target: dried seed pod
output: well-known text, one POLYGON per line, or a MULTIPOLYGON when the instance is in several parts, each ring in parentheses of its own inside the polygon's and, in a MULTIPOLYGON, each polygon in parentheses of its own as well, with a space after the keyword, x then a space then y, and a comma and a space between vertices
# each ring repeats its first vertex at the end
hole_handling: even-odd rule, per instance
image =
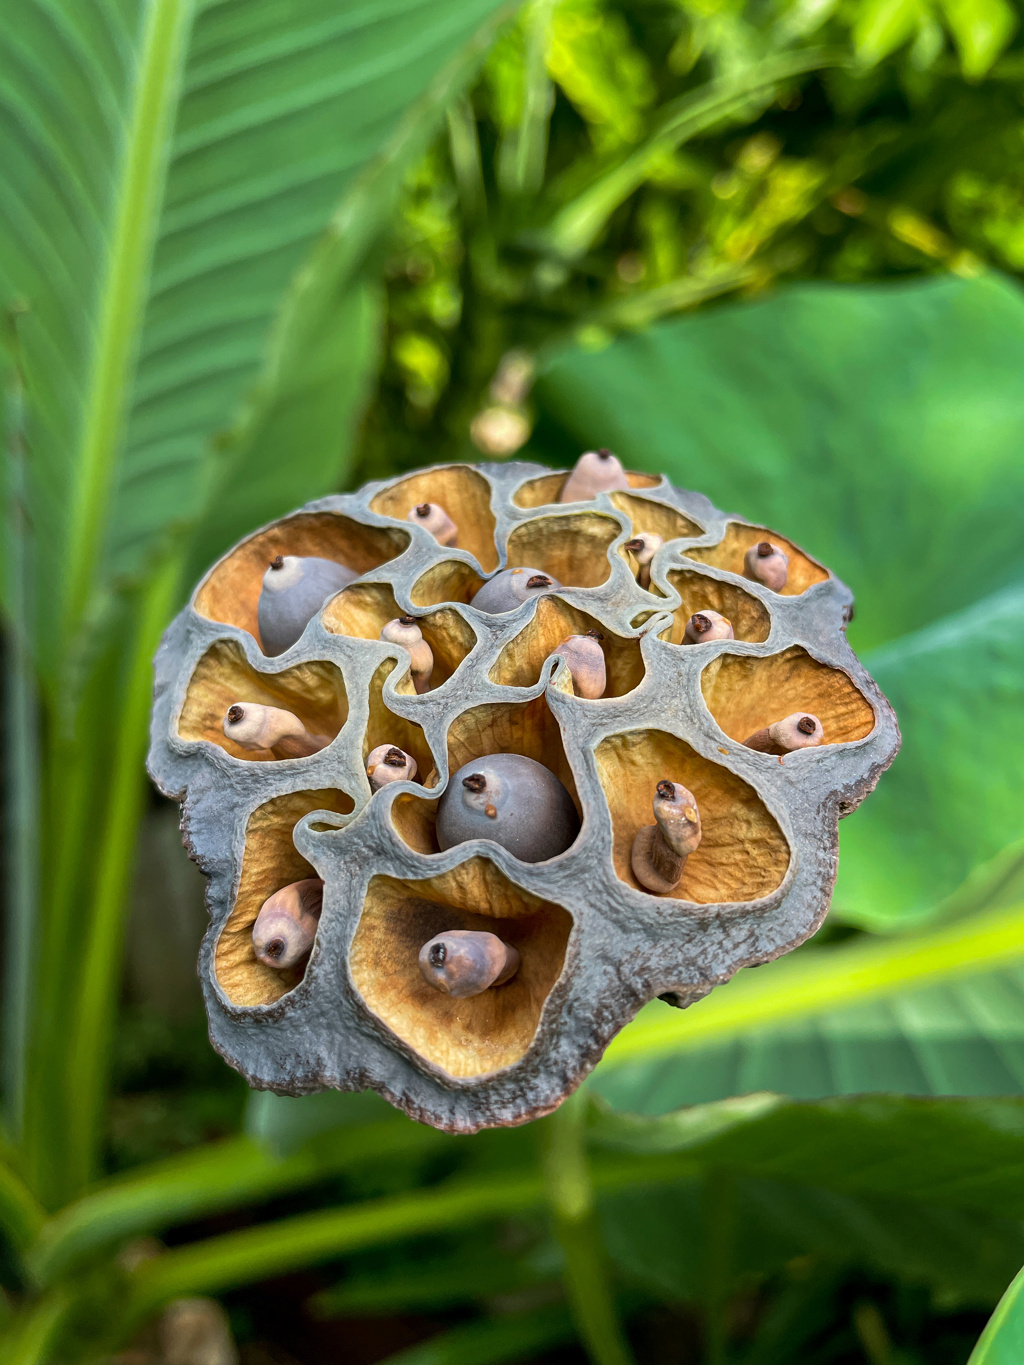
POLYGON ((419 954, 419 966, 424 979, 438 991, 456 998, 466 998, 478 995, 490 988, 500 986, 513 977, 520 966, 520 953, 495 935, 486 931, 450 930, 437 935, 423 946, 419 954))
POLYGON ((369 752, 366 762, 366 774, 372 790, 376 791, 391 782, 403 780, 413 780, 417 772, 417 764, 414 758, 397 746, 381 744, 369 752))
POLYGON ((316 877, 292 883, 272 895, 263 903, 252 930, 253 949, 257 960, 267 966, 284 969, 296 966, 308 955, 315 937, 322 909, 323 881, 316 877))
POLYGON ((409 615, 390 620, 382 629, 379 638, 383 641, 399 645, 408 651, 411 661, 411 676, 417 693, 422 694, 429 690, 433 666, 433 653, 415 619, 409 615))
POLYGON ((278 555, 271 562, 264 575, 258 607, 258 624, 263 654, 274 656, 283 653, 298 641, 308 623, 328 599, 357 578, 356 572, 332 560, 316 557, 278 555))
POLYGON ((563 503, 590 501, 601 492, 628 491, 629 484, 624 468, 616 456, 606 447, 593 451, 585 452, 578 460, 561 491, 558 501, 563 503))
POLYGON ((278 759, 306 757, 319 752, 331 742, 330 737, 309 732, 301 720, 291 712, 284 709, 247 702, 234 702, 225 713, 222 725, 225 736, 249 751, 270 750, 278 759))
POLYGON ((837 820, 871 791, 899 745, 895 718, 840 630, 850 590, 788 541, 715 510, 703 496, 630 474, 642 497, 615 495, 615 515, 594 503, 553 507, 566 472, 509 461, 422 469, 350 494, 326 497, 246 539, 219 561, 169 628, 157 656, 150 768, 164 793, 183 801, 190 852, 209 872, 210 925, 200 962, 213 1043, 254 1085, 281 1093, 373 1087, 419 1121, 458 1132, 516 1124, 549 1112, 573 1089, 643 1001, 665 993, 686 1006, 745 965, 775 958, 816 931, 830 899, 837 858, 837 820), (258 633, 251 569, 286 545, 370 569, 280 660, 262 659, 240 632, 258 633), (621 568, 624 518, 645 509, 635 528, 699 539, 665 581, 677 598, 672 638, 680 638, 688 614, 726 613, 744 647, 665 648, 666 611, 621 568), (249 936, 265 895, 317 869, 332 906, 316 931, 317 971, 273 970, 256 958, 249 936), (447 925, 492 932, 523 954, 518 973, 507 984, 461 1000, 425 985, 418 962, 421 947, 447 925), (279 698, 312 731, 340 738, 301 763, 225 762, 222 717, 232 698, 279 698), (385 681, 396 670, 376 637, 399 603, 415 608, 445 684, 414 698, 385 681), (592 626, 605 634, 609 701, 582 704, 550 682, 556 645, 592 626), (739 744, 751 727, 797 712, 818 716, 827 739, 810 760, 760 759, 739 744), (783 546, 790 559, 784 598, 737 585, 752 536, 783 546), (673 794, 652 813, 656 784, 678 778, 698 796, 704 841, 688 855, 689 825, 672 823, 673 794), (445 508, 477 564, 403 522, 409 507, 429 502, 445 508), (656 892, 633 872, 633 845, 644 826, 648 865, 672 888, 656 892), (531 762, 545 765, 531 782, 506 781, 505 765, 531 762), (465 604, 482 583, 477 569, 492 575, 475 607, 465 604), (372 799, 387 780, 401 779, 388 797, 372 799), (702 535, 668 529, 686 523, 702 535))
POLYGON ((579 815, 566 788, 549 769, 529 758, 512 752, 484 756, 462 766, 452 777, 438 805, 437 840, 443 850, 471 839, 490 839, 524 862, 536 863, 557 856, 572 844, 580 829, 579 815))
POLYGON ((824 741, 824 728, 819 718, 809 712, 796 712, 750 735, 744 742, 746 747, 762 752, 775 755, 783 755, 799 749, 818 746, 824 741))
POLYGON ((416 505, 407 513, 407 520, 422 526, 433 535, 440 545, 448 547, 457 547, 458 528, 443 507, 435 503, 425 502, 416 505))
POLYGON ((651 532, 638 534, 626 542, 624 548, 632 554, 638 565, 636 580, 639 586, 646 590, 650 588, 650 566, 654 556, 664 543, 663 537, 651 532))
POLYGON ((540 570, 527 567, 501 570, 482 585, 471 600, 470 605, 490 614, 498 614, 514 610, 526 601, 557 590, 562 586, 554 578, 540 570))
POLYGON ((572 678, 574 692, 577 696, 588 699, 596 699, 603 696, 607 685, 606 661, 602 644, 604 637, 602 632, 593 629, 582 634, 570 636, 561 641, 554 652, 563 658, 572 678))
POLYGON ((762 583, 774 591, 781 592, 786 585, 789 571, 789 558, 785 552, 767 540, 762 540, 749 548, 744 557, 744 572, 746 577, 762 583))
POLYGON ((696 800, 688 789, 668 779, 662 779, 657 785, 653 802, 655 824, 641 828, 635 837, 631 854, 631 867, 636 878, 648 890, 656 894, 665 894, 675 889, 681 881, 686 860, 699 846, 702 835, 700 818, 696 800))
POLYGON ((734 639, 734 631, 731 622, 719 613, 710 609, 705 609, 692 615, 687 622, 683 637, 683 644, 703 643, 721 639, 734 639))

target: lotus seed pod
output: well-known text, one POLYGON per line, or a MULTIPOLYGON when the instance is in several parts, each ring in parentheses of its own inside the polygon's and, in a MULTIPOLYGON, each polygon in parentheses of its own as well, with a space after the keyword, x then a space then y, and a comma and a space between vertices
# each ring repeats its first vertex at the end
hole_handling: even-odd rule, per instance
POLYGON ((559 501, 563 503, 590 501, 600 493, 616 491, 628 491, 629 485, 625 470, 616 456, 605 447, 583 454, 578 460, 559 495, 559 501))
POLYGON ((606 660, 602 646, 603 634, 595 629, 582 634, 569 636, 558 645, 555 652, 563 658, 572 678, 574 694, 587 700, 603 697, 607 684, 606 660))
POLYGON ((411 675, 417 694, 428 692, 434 663, 432 650, 424 638, 421 630, 413 617, 405 616, 390 621, 382 628, 379 639, 402 646, 409 653, 411 662, 411 675))
POLYGON ((317 614, 327 600, 358 577, 354 571, 341 564, 325 558, 278 555, 271 562, 264 575, 258 607, 258 621, 261 645, 265 655, 274 656, 283 653, 298 641, 312 617, 317 614))
POLYGON ((631 867, 638 881, 648 890, 658 894, 665 894, 674 890, 681 881, 686 860, 700 845, 702 834, 699 813, 694 795, 680 784, 664 779, 657 784, 653 801, 654 825, 644 827, 636 834, 631 853, 631 867))
POLYGON ((783 755, 803 748, 820 746, 824 740, 824 727, 817 716, 806 712, 796 712, 750 735, 744 742, 746 747, 762 752, 777 755, 783 755))
POLYGON ((416 760, 397 746, 382 744, 371 750, 366 761, 366 774, 373 792, 394 781, 413 780, 417 772, 416 760))
POLYGON ((562 585, 542 571, 526 567, 502 570, 484 584, 471 599, 471 605, 490 614, 498 614, 515 610, 526 601, 558 590, 562 585))
POLYGON ((626 542, 624 548, 632 554, 638 565, 636 580, 639 586, 645 590, 650 588, 650 566, 655 554, 664 542, 662 537, 650 532, 639 534, 626 542))
POLYGON ((427 502, 418 504, 411 509, 407 515, 407 520, 422 526, 433 535, 440 545, 448 547, 457 547, 458 527, 448 515, 444 508, 437 504, 427 502))
POLYGON ((650 475, 628 474, 629 493, 560 503, 566 472, 505 460, 421 469, 317 502, 246 538, 211 569, 166 633, 157 655, 150 770, 164 793, 180 801, 188 850, 208 873, 209 923, 199 967, 215 1048, 256 1087, 299 1096, 326 1087, 375 1090, 417 1120, 457 1133, 524 1122, 551 1111, 576 1087, 643 1003, 663 997, 687 1008, 742 967, 774 959, 812 936, 826 915, 837 865, 839 823, 874 787, 899 746, 896 719, 841 629, 853 592, 788 537, 717 511, 705 498, 650 475), (323 629, 295 626, 287 655, 270 659, 256 647, 260 577, 281 546, 332 565, 343 554, 363 575, 321 608, 336 581, 314 594, 323 629), (423 979, 422 948, 456 933, 492 936, 521 954, 515 975, 460 998, 423 979), (294 763, 265 761, 279 750, 247 750, 224 731, 225 709, 252 705, 269 699, 331 745, 294 763), (272 890, 322 878, 331 912, 299 936, 294 915, 279 921, 301 954, 288 969, 265 955, 272 890), (432 690, 413 696, 399 645, 378 641, 382 626, 408 607, 433 656, 432 690), (761 730, 774 746, 784 719, 817 719, 813 759, 771 758, 743 744, 761 730), (762 538, 789 556, 784 593, 750 582, 744 553, 762 538), (457 551, 415 531, 406 514, 424 503, 442 508, 460 530, 457 551), (664 537, 655 600, 622 545, 655 532, 664 537), (605 691, 584 676, 593 628, 604 635, 605 691), (686 633, 698 615, 714 628, 686 633))
POLYGON ((275 893, 263 903, 252 930, 253 949, 257 960, 267 966, 282 970, 298 965, 309 953, 316 935, 322 909, 323 881, 313 878, 292 883, 275 893))
POLYGON ((510 752, 488 755, 465 764, 452 777, 437 809, 437 839, 443 850, 472 839, 487 839, 499 844, 522 861, 532 863, 544 861, 564 852, 576 838, 580 827, 579 815, 566 788, 548 768, 528 757, 510 752))
POLYGON ((683 644, 704 643, 721 639, 734 639, 734 630, 731 622, 719 613, 710 609, 694 613, 688 620, 684 631, 683 644))
POLYGON ((300 719, 288 710, 252 703, 235 702, 226 711, 222 725, 224 735, 248 751, 270 750, 278 758, 308 757, 318 752, 331 742, 328 736, 310 733, 300 719))
POLYGON ((479 995, 490 988, 502 985, 516 974, 520 964, 520 956, 517 950, 488 931, 450 930, 436 936, 423 946, 418 957, 419 967, 424 979, 438 991, 456 998, 467 998, 479 995))
POLYGON ((781 592, 787 584, 789 569, 789 558, 785 552, 770 542, 763 540, 750 547, 744 557, 744 572, 747 577, 763 584, 776 592, 781 592))

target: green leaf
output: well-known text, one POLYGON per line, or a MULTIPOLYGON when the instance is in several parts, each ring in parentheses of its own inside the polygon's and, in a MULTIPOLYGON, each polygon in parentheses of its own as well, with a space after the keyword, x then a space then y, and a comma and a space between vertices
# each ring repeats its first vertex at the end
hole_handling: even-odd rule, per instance
POLYGON ((523 1360, 574 1339, 575 1332, 567 1310, 558 1304, 527 1312, 472 1322, 434 1337, 425 1342, 386 1357, 380 1365, 495 1365, 523 1360))
POLYGON ((875 287, 801 286, 753 304, 734 305, 662 325, 597 352, 567 351, 550 362, 535 391, 541 412, 537 451, 565 463, 588 445, 613 445, 632 466, 666 472, 676 483, 705 491, 716 503, 791 536, 853 586, 859 601, 849 637, 877 667, 882 688, 891 687, 905 737, 903 752, 875 795, 843 826, 836 906, 853 922, 896 925, 942 905, 977 868, 1020 840, 1024 828, 1015 799, 1004 799, 1024 759, 1024 733, 1019 726, 1024 619, 1013 585, 1024 582, 1024 549, 1016 509, 1024 497, 1024 398, 1015 379, 1024 363, 1024 298, 1016 284, 988 277, 875 287))
POLYGON ((1013 7, 1005 0, 940 0, 941 8, 959 50, 963 72, 968 79, 978 79, 984 75, 1007 46, 1017 26, 1018 20, 1013 7))
POLYGON ((1024 1269, 1014 1279, 1004 1294, 969 1359, 968 1365, 1017 1365, 1024 1357, 1024 1269))
POLYGON ((916 31, 923 12, 920 0, 862 0, 853 29, 854 43, 858 58, 867 65, 874 65, 909 40, 916 31))
POLYGON ((617 1107, 651 1113, 753 1091, 770 1090, 806 1098, 884 1090, 926 1095, 1024 1093, 1024 911, 1020 906, 903 939, 859 940, 824 949, 810 947, 751 972, 743 972, 683 1012, 652 1002, 611 1044, 590 1085, 617 1107))

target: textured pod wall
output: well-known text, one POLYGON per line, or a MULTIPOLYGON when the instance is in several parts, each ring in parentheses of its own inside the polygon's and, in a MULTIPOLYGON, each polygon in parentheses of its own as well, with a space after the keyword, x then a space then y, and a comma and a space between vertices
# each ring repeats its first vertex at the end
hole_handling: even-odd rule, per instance
MULTIPOLYGON (((857 806, 892 760, 900 739, 892 711, 845 641, 851 592, 782 535, 716 511, 703 496, 589 456, 569 475, 522 463, 436 468, 321 500, 243 540, 201 583, 166 633, 157 657, 150 772, 163 793, 181 801, 187 850, 209 877, 210 924, 199 962, 215 1046, 253 1085, 287 1094, 370 1087, 421 1121, 455 1131, 518 1123, 552 1110, 595 1064, 609 1041, 645 1002, 691 1003, 741 968, 777 957, 814 933, 824 917, 837 869, 837 820, 857 806), (297 563, 313 565, 329 597, 279 654, 261 648, 260 623, 289 599, 297 563), (561 851, 535 843, 543 828, 561 851)), ((273 617, 274 649, 290 637, 273 617)))

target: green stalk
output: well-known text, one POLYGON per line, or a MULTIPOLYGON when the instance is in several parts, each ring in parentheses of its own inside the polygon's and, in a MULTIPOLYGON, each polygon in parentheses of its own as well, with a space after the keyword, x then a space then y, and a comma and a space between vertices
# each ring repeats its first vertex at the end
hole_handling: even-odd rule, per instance
POLYGON ((525 196, 537 193, 543 183, 547 155, 549 122, 553 105, 553 88, 545 66, 553 6, 553 0, 533 0, 524 13, 525 57, 523 75, 523 105, 518 124, 507 132, 499 151, 498 176, 503 191, 510 196, 525 196))
POLYGON ((609 1280, 585 1144, 585 1127, 588 1105, 587 1093, 581 1089, 540 1126, 543 1144, 542 1160, 548 1199, 564 1259, 563 1277, 573 1319, 590 1360, 596 1365, 633 1365, 633 1356, 615 1308, 613 1292, 609 1280))
POLYGON ((0 1355, 5 1365, 46 1365, 56 1359, 52 1350, 75 1301, 66 1287, 62 1287, 38 1301, 16 1318, 9 1332, 0 1341, 0 1355))
POLYGON ((174 604, 181 572, 181 554, 175 552, 159 570, 142 597, 129 673, 119 712, 108 799, 95 850, 97 868, 92 901, 84 917, 83 945, 75 1006, 68 1042, 70 1066, 67 1075, 68 1187, 73 1190, 85 1185, 95 1174, 100 1145, 107 1090, 110 1041, 121 972, 126 894, 134 860, 137 831, 143 808, 146 779, 144 765, 152 691, 152 659, 174 604))
POLYGON ((23 389, 19 364, 16 323, 12 316, 8 328, 11 351, 10 378, 5 402, 8 487, 6 491, 9 626, 7 683, 5 689, 5 761, 7 769, 7 901, 5 917, 3 1067, 4 1117, 9 1138, 18 1141, 24 1126, 29 1018, 36 928, 39 913, 40 773, 38 697, 29 626, 33 615, 30 573, 29 527, 25 503, 26 485, 23 389))

